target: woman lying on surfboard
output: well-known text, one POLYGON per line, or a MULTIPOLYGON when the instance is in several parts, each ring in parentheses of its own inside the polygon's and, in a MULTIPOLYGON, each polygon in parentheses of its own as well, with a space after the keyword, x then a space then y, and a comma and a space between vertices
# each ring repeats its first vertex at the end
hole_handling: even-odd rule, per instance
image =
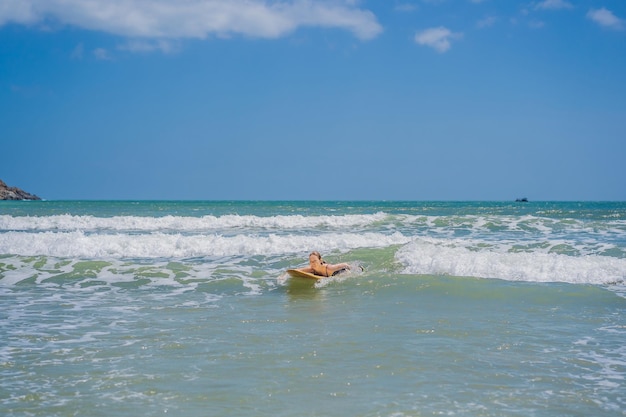
POLYGON ((310 253, 309 258, 309 267, 300 269, 302 271, 312 273, 316 275, 327 277, 336 275, 351 269, 350 268, 350 265, 346 263, 334 264, 329 264, 324 261, 321 256, 319 252, 315 251, 310 253))

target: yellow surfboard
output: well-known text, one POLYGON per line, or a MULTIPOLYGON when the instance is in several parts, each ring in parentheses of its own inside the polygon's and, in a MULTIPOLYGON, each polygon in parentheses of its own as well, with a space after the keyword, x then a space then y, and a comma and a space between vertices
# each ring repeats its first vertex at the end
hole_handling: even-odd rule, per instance
POLYGON ((287 270, 287 272, 291 277, 304 278, 306 278, 318 280, 325 277, 317 275, 297 269, 291 269, 287 270))

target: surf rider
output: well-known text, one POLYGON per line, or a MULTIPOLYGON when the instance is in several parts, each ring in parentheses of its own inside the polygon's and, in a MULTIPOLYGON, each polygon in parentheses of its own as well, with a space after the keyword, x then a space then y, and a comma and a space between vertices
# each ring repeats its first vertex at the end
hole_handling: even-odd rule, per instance
POLYGON ((302 268, 303 271, 326 277, 337 275, 350 269, 350 265, 346 263, 334 264, 329 264, 324 261, 321 256, 319 252, 315 251, 310 253, 309 258, 309 268, 302 268))

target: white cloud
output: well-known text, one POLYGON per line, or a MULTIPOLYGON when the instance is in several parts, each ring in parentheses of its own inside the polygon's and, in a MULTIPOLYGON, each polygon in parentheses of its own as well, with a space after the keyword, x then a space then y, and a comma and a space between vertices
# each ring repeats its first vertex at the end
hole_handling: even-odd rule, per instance
POLYGON ((97 60, 112 60, 112 58, 110 54, 106 49, 102 48, 97 48, 92 51, 97 60))
POLYGON ((480 28, 485 28, 493 26, 498 20, 499 19, 495 16, 488 16, 484 18, 477 22, 477 27, 480 28))
POLYGON ((538 3, 535 7, 536 9, 553 10, 570 9, 574 7, 571 3, 565 0, 545 0, 538 3))
POLYGON ((83 43, 79 43, 74 49, 71 54, 71 58, 74 59, 80 60, 83 58, 84 54, 84 47, 83 43))
POLYGON ((89 30, 96 30, 131 38, 173 39, 239 35, 264 38, 277 38, 288 34, 300 27, 322 27, 343 29, 353 33, 357 38, 365 40, 374 38, 383 31, 373 12, 359 8, 353 0, 293 0, 287 1, 269 0, 55 0, 0 0, 0 25, 10 22, 29 25, 41 23, 48 19, 89 30))
POLYGON ((1 26, 9 22, 17 22, 25 24, 29 24, 33 23, 38 19, 34 10, 30 2, 22 0, 2 0, 0 3, 0 26, 1 26))
POLYGON ((135 39, 127 42, 118 46, 117 49, 124 51, 137 52, 148 52, 159 51, 166 54, 170 53, 174 53, 179 51, 180 47, 177 42, 172 42, 174 41, 160 39, 156 40, 139 40, 135 39))
POLYGON ((612 12, 605 8, 599 9, 592 9, 588 12, 586 16, 593 21, 598 24, 602 26, 610 29, 619 30, 623 30, 625 26, 624 21, 613 14, 612 12))
POLYGON ((448 29, 442 26, 434 28, 430 28, 420 32, 415 35, 415 42, 420 45, 431 47, 440 53, 446 52, 451 46, 451 40, 461 38, 463 33, 454 33, 448 29))

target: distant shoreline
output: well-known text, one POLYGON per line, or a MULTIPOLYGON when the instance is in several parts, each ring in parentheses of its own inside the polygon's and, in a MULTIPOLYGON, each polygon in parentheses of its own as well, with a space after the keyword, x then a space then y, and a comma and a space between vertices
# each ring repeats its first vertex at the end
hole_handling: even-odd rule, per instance
POLYGON ((20 201, 29 200, 41 200, 41 198, 36 195, 27 192, 19 188, 15 187, 11 187, 7 185, 4 181, 0 180, 0 200, 20 201))

